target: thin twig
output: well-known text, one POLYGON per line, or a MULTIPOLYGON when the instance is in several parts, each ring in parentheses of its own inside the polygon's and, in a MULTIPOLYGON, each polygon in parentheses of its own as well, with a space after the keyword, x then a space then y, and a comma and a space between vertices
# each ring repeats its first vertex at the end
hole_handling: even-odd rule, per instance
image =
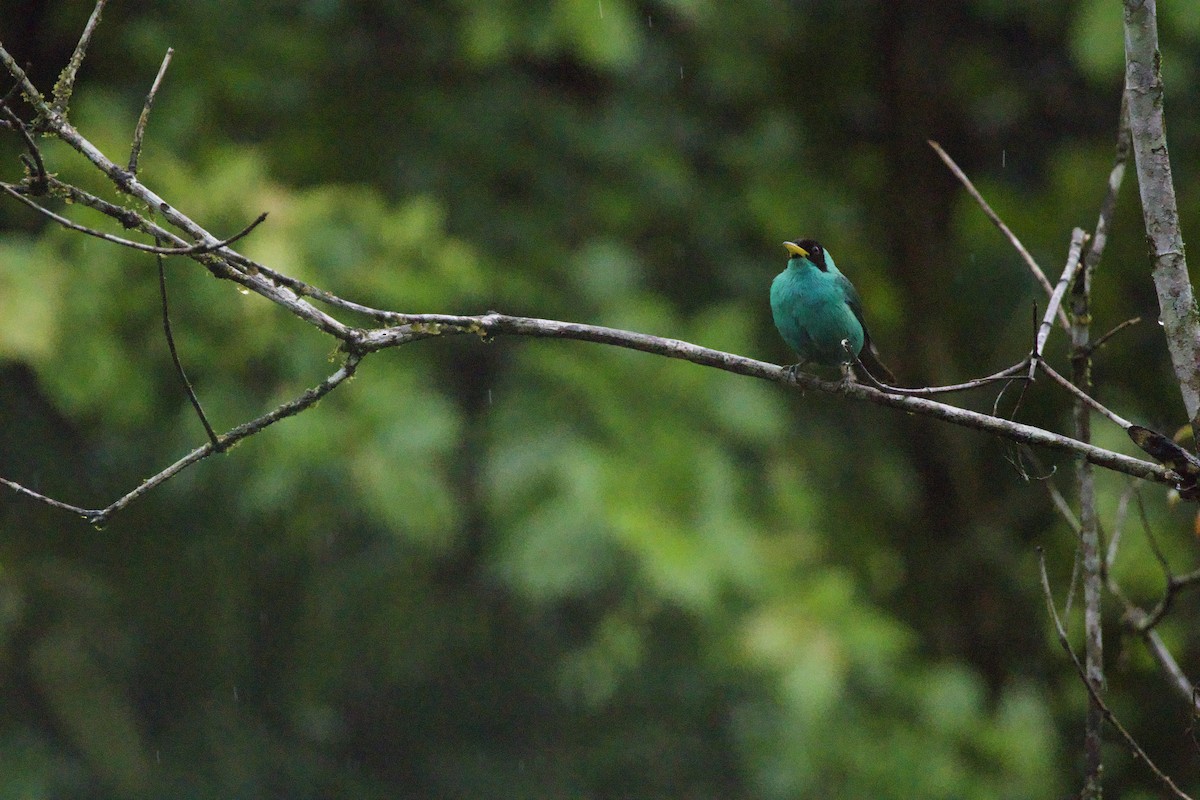
POLYGON ((1143 530, 1151 550, 1163 572, 1165 583, 1164 594, 1152 611, 1132 614, 1127 610, 1127 617, 1132 617, 1131 628, 1136 632, 1141 634, 1149 631, 1158 625, 1170 611, 1178 594, 1183 590, 1200 583, 1200 569, 1178 576, 1174 575, 1167 559, 1158 543, 1148 519, 1140 492, 1136 492, 1135 498, 1143 530))
POLYGON ((1141 493, 1137 492, 1135 496, 1135 500, 1143 530, 1150 548, 1162 570, 1168 586, 1174 581, 1173 572, 1166 557, 1158 543, 1147 515, 1141 493))
POLYGON ((407 324, 375 330, 353 329, 354 352, 365 354, 442 335, 474 335, 485 339, 507 335, 587 341, 675 358, 741 375, 825 393, 939 419, 950 424, 990 433, 1015 441, 1077 455, 1101 467, 1176 487, 1180 477, 1162 466, 1088 444, 1054 432, 990 415, 951 406, 926 398, 890 394, 862 384, 823 380, 803 373, 793 373, 780 366, 686 342, 630 331, 561 321, 509 316, 494 312, 476 316, 437 314, 398 314, 394 315, 408 320, 407 324))
POLYGON ((10 123, 12 128, 18 132, 24 141, 28 152, 32 158, 33 164, 31 179, 31 188, 36 192, 44 191, 47 181, 47 173, 40 149, 32 137, 27 127, 17 114, 6 103, 2 103, 0 107, 5 117, 10 123))
POLYGON ((561 338, 595 342, 663 355, 748 376, 789 384, 937 418, 951 423, 1039 446, 1068 451, 1089 459, 1099 466, 1173 485, 1179 477, 1164 468, 1124 456, 1090 445, 1078 447, 1073 439, 1039 428, 921 398, 888 393, 860 383, 828 382, 803 373, 792 374, 777 366, 673 339, 666 339, 635 332, 570 322, 504 315, 497 311, 481 315, 465 316, 442 314, 393 314, 407 323, 393 327, 363 331, 359 344, 364 350, 373 351, 432 336, 470 334, 480 336, 510 335, 561 338), (1147 475, 1138 474, 1153 465, 1154 470, 1147 475))
POLYGON ((67 511, 87 519, 97 512, 63 502, 39 493, 13 481, 0 477, 0 483, 20 494, 57 509, 67 511))
POLYGON ((923 397, 961 392, 1000 382, 1016 379, 1021 380, 1019 373, 1024 372, 1028 363, 1028 359, 994 374, 962 383, 942 386, 915 388, 908 388, 892 386, 878 381, 855 355, 855 363, 860 367, 868 385, 885 392, 903 395, 923 397))
POLYGON ((138 171, 138 163, 140 156, 146 124, 157 93, 172 59, 174 50, 169 47, 163 59, 158 72, 147 95, 142 111, 136 124, 128 167, 130 173, 136 175, 138 171))
MULTIPOLYGON (((1115 149, 1114 162, 1108 179, 1105 196, 1102 200, 1097 223, 1084 259, 1084 269, 1089 273, 1094 272, 1099 263, 1107 242, 1109 228, 1126 170, 1126 166, 1131 149, 1131 144, 1127 94, 1123 92, 1119 114, 1117 142, 1115 149)), ((1098 340, 1094 347, 1100 346, 1098 340)))
POLYGON ((8 73, 14 78, 25 100, 30 103, 41 119, 46 120, 59 115, 45 101, 19 64, 4 47, 0 45, 0 62, 8 73))
POLYGON ((1170 683, 1183 698, 1190 704, 1193 714, 1200 712, 1200 702, 1196 694, 1196 688, 1184 673, 1156 630, 1148 630, 1141 633, 1141 638, 1152 656, 1169 679, 1170 683))
POLYGON ((1133 497, 1138 485, 1137 480, 1128 482, 1118 501, 1113 528, 1105 560, 1105 574, 1110 576, 1117 555, 1124 528, 1124 524, 1128 516, 1129 501, 1133 497))
POLYGON ((1169 683, 1180 697, 1191 707, 1193 714, 1200 713, 1200 699, 1197 695, 1196 688, 1183 672, 1156 630, 1147 626, 1148 615, 1145 611, 1130 601, 1123 593, 1115 582, 1110 579, 1108 583, 1109 592, 1123 605, 1122 623, 1127 630, 1139 637, 1168 679, 1169 683))
POLYGON ((1109 409, 1084 392, 1052 368, 1044 361, 1038 361, 1038 368, 1045 374, 1069 392, 1077 399, 1085 403, 1091 408, 1122 428, 1127 430, 1133 423, 1125 419, 1109 409))
MULTIPOLYGON (((10 54, 0 45, 0 61, 20 83, 23 91, 29 91, 29 101, 39 113, 38 128, 52 134, 76 150, 108 177, 121 192, 136 198, 162 215, 167 222, 187 234, 195 243, 212 245, 220 241, 200 225, 166 201, 120 165, 111 160, 67 121, 65 117, 45 103, 10 54)), ((294 291, 258 273, 241 270, 233 265, 230 254, 224 253, 218 261, 213 254, 204 253, 192 256, 218 277, 233 280, 251 291, 269 299, 303 320, 351 345, 356 335, 355 330, 307 302, 294 291)))
MULTIPOLYGON (((127 226, 150 233, 154 238, 181 245, 166 252, 191 257, 215 275, 232 281, 271 300, 302 320, 341 340, 345 349, 361 358, 364 354, 440 335, 471 334, 486 337, 508 335, 583 340, 677 358, 743 375, 827 393, 928 416, 1028 444, 1073 453, 1100 466, 1169 485, 1178 485, 1180 477, 1163 466, 1100 448, 1046 430, 943 404, 928 398, 887 393, 865 385, 826 382, 810 376, 793 375, 775 365, 674 340, 632 332, 575 323, 510 316, 493 312, 474 316, 442 314, 410 314, 374 309, 346 300, 260 265, 236 252, 155 193, 122 166, 117 165, 77 131, 63 116, 45 104, 10 55, 0 46, 0 60, 18 82, 39 115, 39 129, 58 137, 83 155, 123 193, 139 200, 186 236, 190 242, 139 215, 50 178, 52 188, 102 211, 127 226), (309 296, 336 308, 365 314, 389 327, 366 330, 345 324, 304 300, 309 296)), ((144 485, 154 485, 187 465, 170 468, 144 485)), ((143 245, 139 249, 160 251, 143 245)))
MULTIPOLYGON (((1023 480, 1032 480, 1022 461, 1026 452, 1018 447, 1013 447, 1013 456, 1004 453, 1004 459, 1016 470, 1023 480)), ((1021 403, 1025 403, 1025 394, 1033 383, 1026 375, 1020 375, 1021 390, 1018 394, 1012 410, 1006 417, 1010 420, 1015 420, 1018 413, 1021 409, 1021 403)), ((1019 378, 1015 377, 1002 386, 991 406, 991 416, 1000 416, 1000 402, 1008 388, 1019 378)), ((1034 336, 1036 335, 1038 324, 1038 306, 1035 301, 1031 306, 1034 336)), ((1043 475, 1036 480, 1044 480, 1056 473, 1057 467, 1051 468, 1048 473, 1038 465, 1038 472, 1043 475)), ((1026 356, 1026 360, 1021 362, 1021 372, 1032 362, 1031 356, 1026 356)))
POLYGON ((267 211, 261 214, 240 232, 226 239, 213 242, 199 243, 186 247, 173 248, 149 245, 120 237, 76 223, 48 209, 25 196, 12 185, 0 181, 0 189, 56 222, 64 227, 125 247, 162 256, 184 256, 208 253, 218 250, 244 237, 267 218, 267 211))
MULTIPOLYGON (((999 407, 1003 397, 1013 382, 1021 382, 1021 392, 1012 413, 1007 418, 1013 421, 1029 383, 1029 377, 1023 374, 1031 359, 1027 357, 1020 362, 1000 372, 972 383, 1004 382, 993 402, 992 416, 1000 417, 999 407)), ((1034 479, 1025 468, 1022 459, 1022 450, 1018 447, 1013 447, 1011 456, 1006 448, 1002 446, 1002 456, 1017 472, 1022 479, 1028 481, 1034 479)), ((1038 464, 1038 470, 1041 475, 1035 479, 1042 480, 1050 477, 1057 468, 1052 467, 1048 473, 1038 464)))
POLYGON ((17 96, 21 88, 20 82, 15 82, 4 95, 0 99, 0 105, 9 105, 13 98, 17 96))
POLYGON ((1091 343, 1084 351, 1086 355, 1090 357, 1112 338, 1125 329, 1134 325, 1138 324, 1142 321, 1142 317, 1134 317, 1120 323, 1091 343))
POLYGON ((350 352, 346 355, 343 365, 321 383, 307 390, 297 398, 253 420, 236 427, 219 438, 222 448, 217 448, 211 441, 194 450, 165 469, 145 480, 134 489, 102 509, 86 509, 52 500, 12 481, 0 477, 0 482, 17 492, 58 508, 76 513, 92 524, 102 528, 115 514, 143 495, 188 467, 252 435, 281 420, 299 413, 313 405, 335 388, 352 376, 362 358, 362 354, 350 352))
POLYGON ((185 391, 213 446, 219 453, 225 446, 220 440, 208 420, 179 357, 171 328, 164 260, 162 255, 156 256, 158 270, 163 327, 165 337, 172 360, 185 391))
MULTIPOLYGON (((1078 583, 1081 566, 1082 545, 1081 538, 1082 527, 1078 518, 1061 492, 1052 480, 1043 481, 1055 509, 1076 537, 1072 570, 1068 586, 1067 594, 1064 604, 1063 616, 1069 621, 1078 583)), ((1031 448, 1026 448, 1026 454, 1039 469, 1043 469, 1040 460, 1031 448)))
POLYGON ((317 287, 297 278, 276 271, 263 264, 234 251, 222 254, 232 263, 244 268, 251 273, 264 275, 280 286, 287 287, 301 297, 310 297, 332 307, 360 314, 383 323, 398 323, 403 321, 404 315, 393 311, 379 309, 342 298, 324 289, 317 287))
POLYGON ((1170 611, 1177 595, 1184 589, 1200 584, 1200 569, 1180 576, 1168 576, 1166 588, 1163 596, 1153 610, 1140 619, 1134 627, 1136 631, 1140 633, 1150 630, 1158 625, 1170 611))
MULTIPOLYGON (((62 196, 68 204, 81 205, 91 208, 115 220, 127 230, 138 230, 160 240, 172 242, 178 247, 187 247, 192 245, 175 234, 157 225, 136 211, 113 203, 71 184, 65 183, 53 175, 48 175, 48 181, 52 196, 62 196)), ((18 191, 22 187, 14 186, 18 191)))
POLYGON ((95 29, 99 22, 106 0, 97 0, 96 4, 71 57, 54 88, 53 109, 60 114, 66 114, 78 72, 86 55, 86 51, 95 29))
MULTIPOLYGON (((1021 256, 1035 278, 1049 296, 1053 294, 1053 288, 1044 272, 1021 242, 990 206, 961 169, 936 141, 928 140, 929 144, 981 208, 990 221, 999 229, 1021 256)), ((1069 323, 1064 312, 1060 311, 1058 316, 1060 325, 1065 329, 1069 327, 1069 323)))
MULTIPOLYGON (((1059 515, 1077 537, 1081 531, 1081 525, 1078 518, 1061 492, 1052 481, 1044 481, 1051 499, 1052 504, 1059 515)), ((1030 455, 1035 459, 1035 463, 1039 463, 1034 456, 1030 455)))
MULTIPOLYGON (((159 241, 171 242, 180 255, 184 255, 195 260, 216 277, 236 282, 249 289, 255 289, 251 277, 233 265, 234 259, 229 256, 237 251, 223 250, 219 256, 193 252, 197 246, 132 209, 117 205, 73 185, 62 182, 53 175, 48 175, 48 182, 53 195, 61 195, 68 203, 89 207, 115 220, 127 229, 140 231, 159 241)), ((244 236, 266 218, 263 214, 254 223, 225 242, 233 242, 244 236)), ((18 191, 23 187, 15 186, 18 191)), ((285 302, 284 307, 291 309, 285 302)))
POLYGON ((1082 665, 1071 647, 1061 620, 1055 607, 1046 568, 1044 553, 1040 547, 1037 550, 1042 588, 1048 611, 1053 622, 1059 643, 1070 659, 1077 673, 1087 690, 1092 702, 1097 706, 1103 717, 1117 732, 1135 758, 1143 760, 1158 780, 1177 797, 1183 800, 1192 800, 1189 795, 1180 790, 1173 780, 1158 768, 1130 733, 1119 721, 1090 683, 1082 665))
POLYGON ((1044 349, 1053 325, 1054 316, 1061 308, 1062 300, 1068 287, 1079 268, 1085 234, 1081 228, 1074 228, 1067 260, 1059 280, 1051 294, 1048 304, 1036 336, 1034 349, 1029 367, 1029 380, 1033 380, 1039 362, 1043 359, 1044 349))

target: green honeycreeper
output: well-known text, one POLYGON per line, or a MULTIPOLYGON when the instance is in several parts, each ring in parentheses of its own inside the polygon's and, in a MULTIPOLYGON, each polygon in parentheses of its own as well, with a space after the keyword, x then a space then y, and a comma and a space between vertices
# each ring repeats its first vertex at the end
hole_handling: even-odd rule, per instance
POLYGON ((773 280, 770 296, 773 319, 782 338, 799 356, 800 362, 789 369, 795 370, 809 362, 832 367, 840 367, 853 361, 848 348, 877 380, 890 385, 895 383, 894 375, 880 362, 864 321, 861 299, 853 285, 837 268, 831 255, 815 240, 805 239, 798 242, 785 242, 784 246, 790 254, 786 268, 773 280))

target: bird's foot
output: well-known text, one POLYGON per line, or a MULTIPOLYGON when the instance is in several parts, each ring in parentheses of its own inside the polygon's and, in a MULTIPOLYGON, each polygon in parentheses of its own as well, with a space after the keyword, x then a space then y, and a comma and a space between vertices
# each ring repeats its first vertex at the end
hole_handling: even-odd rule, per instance
POLYGON ((804 361, 786 366, 783 369, 784 374, 791 382, 795 383, 805 362, 804 361))

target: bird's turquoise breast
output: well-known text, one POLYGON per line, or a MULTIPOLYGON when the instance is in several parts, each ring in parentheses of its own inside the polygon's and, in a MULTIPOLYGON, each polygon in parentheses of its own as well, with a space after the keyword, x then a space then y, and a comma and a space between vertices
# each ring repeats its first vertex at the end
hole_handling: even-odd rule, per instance
POLYGON ((776 277, 771 288, 771 307, 775 324, 782 338, 796 351, 802 362, 813 362, 827 366, 836 366, 848 361, 848 356, 841 343, 847 339, 855 355, 860 352, 864 343, 863 327, 849 306, 844 292, 831 272, 823 272, 810 265, 798 267, 790 263, 786 270, 776 277))

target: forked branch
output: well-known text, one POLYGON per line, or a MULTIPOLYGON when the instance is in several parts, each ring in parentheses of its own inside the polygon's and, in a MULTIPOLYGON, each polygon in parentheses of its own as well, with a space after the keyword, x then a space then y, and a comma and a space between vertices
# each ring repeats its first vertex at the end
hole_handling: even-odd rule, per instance
MULTIPOLYGON (((20 182, 0 185, 6 193, 66 227, 144 252, 190 258, 221 279, 230 280, 284 308, 294 316, 337 339, 348 356, 344 368, 317 387, 318 396, 336 388, 369 353, 441 335, 521 336, 579 340, 632 349, 761 379, 888 407, 985 432, 1020 443, 1071 453, 1104 468, 1169 485, 1178 485, 1183 478, 1161 465, 1100 448, 1048 430, 936 402, 930 395, 1013 379, 1030 364, 1028 360, 986 378, 954 386, 904 390, 854 383, 825 381, 810 375, 794 375, 775 365, 673 339, 579 323, 511 316, 492 311, 481 315, 413 314, 374 308, 349 300, 253 261, 230 247, 262 221, 262 216, 234 237, 218 238, 143 183, 135 173, 149 111, 171 57, 170 50, 163 61, 136 127, 128 169, 110 159, 69 123, 66 102, 101 3, 60 83, 53 104, 46 102, 10 54, 0 45, 0 63, 7 69, 35 114, 30 122, 17 121, 16 128, 26 134, 26 146, 40 166, 41 156, 30 130, 61 138, 110 179, 116 190, 145 204, 154 218, 62 182, 44 169, 20 182), (98 210, 130 230, 147 235, 153 244, 115 236, 79 225, 31 200, 37 188, 98 210), (367 317, 376 327, 357 327, 333 316, 343 311, 367 317), (310 298, 329 308, 329 313, 311 304, 310 298), (40 176, 46 187, 32 185, 40 176)), ((8 479, 4 483, 19 492, 81 515, 94 522, 103 522, 134 499, 196 461, 267 424, 308 407, 311 393, 217 439, 210 431, 210 441, 103 509, 88 509, 51 500, 8 479)), ((1010 230, 991 214, 1046 286, 1050 284, 1010 230)), ((950 165, 949 157, 933 145, 950 165)))

